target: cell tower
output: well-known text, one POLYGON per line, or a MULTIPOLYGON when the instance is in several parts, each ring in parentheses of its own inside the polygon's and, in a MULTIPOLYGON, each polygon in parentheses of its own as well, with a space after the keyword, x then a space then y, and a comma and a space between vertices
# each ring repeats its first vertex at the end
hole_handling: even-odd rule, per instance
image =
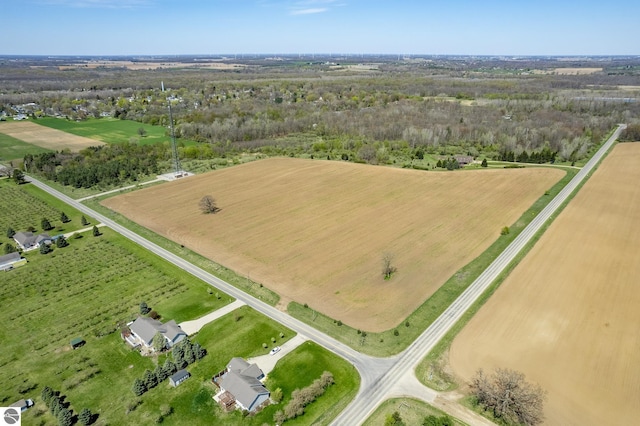
MULTIPOLYGON (((171 99, 167 98, 170 122, 171 141, 174 171, 175 178, 183 177, 184 173, 182 170, 178 154, 176 141, 175 134, 173 118, 172 116, 171 99)), ((164 85, 161 81, 162 92, 164 92, 164 85)))

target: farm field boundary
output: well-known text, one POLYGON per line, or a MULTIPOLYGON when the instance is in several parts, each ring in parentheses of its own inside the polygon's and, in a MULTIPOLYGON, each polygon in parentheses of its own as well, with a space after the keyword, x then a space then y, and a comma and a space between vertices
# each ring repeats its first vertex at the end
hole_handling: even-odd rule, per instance
POLYGON ((40 125, 30 121, 21 121, 19 122, 8 122, 0 124, 0 132, 19 140, 49 150, 56 150, 58 151, 67 149, 71 151, 78 151, 88 147, 101 145, 104 143, 97 140, 75 135, 62 131, 40 125))
POLYGON ((499 236, 501 228, 518 220, 524 210, 558 181, 563 172, 539 168, 508 170, 482 170, 454 173, 430 173, 347 163, 288 159, 267 159, 107 199, 102 203, 139 223, 277 291, 285 297, 284 303, 294 300, 361 330, 383 330, 398 325, 459 268, 481 254, 499 236), (382 280, 380 261, 385 249, 397 252, 398 272, 390 281, 382 280), (202 215, 197 206, 200 194, 218 188, 213 194, 222 210, 213 216, 202 215), (496 181, 505 182, 522 195, 524 187, 528 195, 514 204, 516 196, 505 187, 495 188, 496 181), (415 288, 426 268, 434 275, 420 285, 420 298, 416 297, 415 288), (461 190, 462 198, 447 198, 444 194, 473 181, 472 185, 461 190), (454 221, 466 227, 451 234, 448 227, 454 221), (161 215, 157 200, 171 199, 172 203, 163 203, 161 215), (386 182, 381 190, 377 188, 376 176, 386 182), (511 200, 506 204, 494 198, 498 195, 511 200), (290 185, 304 184, 298 191, 290 185), (361 191, 365 181, 368 193, 361 191), (420 247, 407 253, 407 247, 420 247), (457 204, 463 198, 466 207, 457 204), (173 225, 164 223, 169 217, 173 225), (395 298, 386 297, 392 291, 395 298))
POLYGON ((572 424, 601 423, 631 424, 640 415, 630 400, 638 383, 637 365, 629 360, 637 358, 637 341, 634 325, 638 322, 636 306, 640 295, 634 285, 640 269, 640 264, 632 254, 639 235, 640 199, 636 183, 638 179, 637 162, 640 157, 640 144, 618 144, 592 177, 553 223, 524 261, 519 264, 496 293, 453 341, 449 357, 455 372, 466 379, 480 366, 486 369, 505 365, 522 371, 533 381, 539 382, 550 394, 545 411, 549 424, 572 424), (461 353, 471 344, 474 348, 474 359, 470 360, 461 353), (559 264, 563 268, 540 268, 541 264, 559 264), (510 332, 503 330, 506 322, 514 325, 510 332), (511 333, 527 337, 526 341, 513 337, 511 333), (598 359, 606 359, 606 366, 598 363, 598 359), (513 320, 516 309, 518 320, 513 320))

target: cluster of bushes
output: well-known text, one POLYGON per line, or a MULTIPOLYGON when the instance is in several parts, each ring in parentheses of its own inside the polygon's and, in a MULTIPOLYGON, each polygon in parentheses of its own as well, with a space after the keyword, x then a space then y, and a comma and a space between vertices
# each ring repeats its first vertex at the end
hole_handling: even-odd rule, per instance
POLYGON ((516 155, 513 151, 508 150, 504 150, 500 152, 498 159, 502 161, 529 163, 539 164, 548 163, 554 163, 558 152, 551 151, 548 147, 544 147, 541 151, 534 151, 529 154, 525 149, 520 154, 516 155))
POLYGON ((448 170, 455 170, 460 168, 460 165, 456 159, 452 157, 448 159, 442 160, 438 160, 436 164, 436 167, 441 168, 445 168, 448 170))
POLYGON ((76 417, 67 401, 65 396, 47 386, 45 386, 42 391, 41 396, 44 403, 46 404, 53 416, 57 418, 60 426, 70 426, 77 422, 78 422, 82 425, 89 425, 95 422, 97 415, 94 415, 88 408, 84 408, 76 417))
POLYGON ((334 378, 331 372, 326 371, 322 373, 320 378, 315 380, 312 384, 305 388, 301 389, 295 389, 292 393, 290 402, 284 407, 284 410, 277 411, 274 415, 274 423, 281 424, 288 420, 293 419, 304 414, 304 408, 308 405, 316 400, 319 396, 323 395, 327 388, 333 384, 334 384, 334 378))
POLYGON ((189 365, 202 358, 206 355, 206 350, 201 347, 199 343, 193 343, 187 338, 186 338, 172 348, 172 360, 168 358, 162 366, 158 365, 153 371, 149 370, 145 371, 143 378, 136 378, 133 385, 132 390, 138 397, 152 389, 161 383, 179 370, 184 368, 189 365))
MULTIPOLYGON (((452 418, 446 415, 441 416, 429 415, 421 422, 422 426, 454 426, 454 422, 452 418)), ((384 425, 387 426, 404 426, 405 424, 399 412, 395 411, 391 414, 387 415, 384 425)))

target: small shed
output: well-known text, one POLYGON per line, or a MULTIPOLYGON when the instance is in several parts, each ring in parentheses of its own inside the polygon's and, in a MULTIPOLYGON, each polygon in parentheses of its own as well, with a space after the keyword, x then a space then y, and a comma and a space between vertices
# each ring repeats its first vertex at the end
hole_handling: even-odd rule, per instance
POLYGON ((79 337, 78 337, 71 340, 70 343, 73 349, 76 349, 82 346, 86 343, 83 338, 79 337))
POLYGON ((170 385, 173 387, 176 387, 186 380, 190 377, 190 373, 187 370, 183 369, 178 371, 169 378, 170 385))

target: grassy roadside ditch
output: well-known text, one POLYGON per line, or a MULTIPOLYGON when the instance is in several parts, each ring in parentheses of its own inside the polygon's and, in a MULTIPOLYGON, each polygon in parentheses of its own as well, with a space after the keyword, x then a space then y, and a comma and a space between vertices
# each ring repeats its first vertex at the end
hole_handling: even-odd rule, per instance
POLYGON ((433 349, 421 362, 416 369, 416 377, 425 385, 433 389, 441 391, 448 391, 456 389, 460 384, 449 370, 448 363, 448 352, 451 345, 456 336, 494 293, 509 275, 535 245, 553 222, 562 212, 593 174, 615 146, 614 143, 603 158, 585 178, 576 189, 556 211, 517 256, 452 328, 438 343, 433 349))

